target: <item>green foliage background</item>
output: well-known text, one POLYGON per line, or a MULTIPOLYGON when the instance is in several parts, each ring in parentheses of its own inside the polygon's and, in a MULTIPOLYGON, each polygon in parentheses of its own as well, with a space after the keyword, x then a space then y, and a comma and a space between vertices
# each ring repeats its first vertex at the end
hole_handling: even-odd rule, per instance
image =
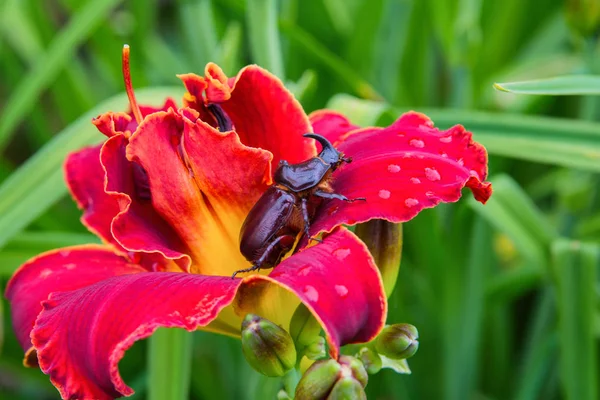
MULTIPOLYGON (((426 112, 442 129, 461 122, 488 148, 494 195, 485 207, 465 197, 461 202, 425 211, 404 227, 405 247, 397 288, 390 299, 389 322, 409 322, 419 327, 421 347, 410 361, 413 375, 398 375, 387 369, 371 377, 367 390, 370 399, 594 399, 598 397, 600 317, 600 103, 597 96, 529 96, 494 91, 492 83, 566 75, 599 75, 598 0, 217 0, 143 1, 95 0, 0 0, 0 290, 20 263, 44 250, 61 246, 98 241, 77 222, 80 215, 62 183, 61 163, 68 152, 100 139, 89 118, 107 110, 125 109, 121 76, 120 55, 123 42, 132 45, 132 79, 141 102, 159 103, 166 94, 178 96, 183 92, 175 73, 202 72, 206 61, 217 61, 230 76, 252 61, 270 69, 287 81, 308 111, 328 106, 345 112, 358 124, 386 124, 408 109, 426 112)), ((168 386, 185 393, 185 383, 177 376, 191 374, 189 399, 274 398, 280 381, 259 376, 244 362, 238 341, 198 331, 187 346, 193 354, 191 370, 183 366, 172 375, 148 372, 146 342, 135 344, 121 364, 122 373, 141 399, 168 386)), ((0 310, 0 397, 15 399, 53 399, 59 396, 44 374, 21 367, 22 353, 11 330, 8 304, 2 298, 0 310)), ((600 94, 598 78, 584 77, 585 92, 600 94)), ((161 362, 170 356, 168 352, 150 354, 161 362)), ((577 92, 568 81, 560 94, 577 92)))

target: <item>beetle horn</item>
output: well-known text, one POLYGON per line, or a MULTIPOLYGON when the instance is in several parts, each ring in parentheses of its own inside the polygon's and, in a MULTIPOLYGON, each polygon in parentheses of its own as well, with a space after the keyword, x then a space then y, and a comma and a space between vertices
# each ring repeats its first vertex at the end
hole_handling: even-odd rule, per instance
POLYGON ((307 133, 302 136, 314 139, 319 142, 322 146, 322 150, 319 155, 319 157, 328 163, 337 163, 339 160, 340 154, 327 138, 318 134, 314 133, 307 133))

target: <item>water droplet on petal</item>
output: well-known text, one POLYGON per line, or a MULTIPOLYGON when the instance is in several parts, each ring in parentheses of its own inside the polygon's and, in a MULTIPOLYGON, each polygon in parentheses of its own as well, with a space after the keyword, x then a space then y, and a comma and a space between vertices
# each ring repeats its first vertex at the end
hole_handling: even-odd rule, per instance
POLYGON ((327 211, 328 215, 332 215, 336 214, 339 208, 338 206, 335 206, 331 208, 327 211))
POLYGON ((70 270, 72 270, 76 268, 76 264, 72 263, 69 263, 64 265, 65 269, 70 270))
POLYGON ((339 260, 343 260, 347 257, 348 257, 351 252, 350 249, 344 248, 337 248, 333 253, 334 256, 339 260))
POLYGON ((405 205, 408 207, 412 207, 418 205, 419 203, 420 202, 416 199, 412 198, 407 198, 405 201, 405 205))
POLYGON ((346 286, 342 285, 335 285, 335 289, 337 294, 341 297, 343 298, 347 296, 348 292, 348 290, 346 286))
POLYGON ((425 144, 423 140, 417 139, 411 139, 408 144, 416 148, 424 148, 425 146, 425 144))
POLYGON ((457 162, 460 166, 464 166, 464 161, 461 157, 457 162))
POLYGON ((438 171, 434 168, 425 168, 425 172, 426 178, 430 180, 431 181, 437 181, 441 179, 441 177, 438 171))
POLYGON ((389 164, 387 170, 392 173, 396 173, 400 171, 401 169, 398 165, 394 164, 389 164))
POLYGON ((443 137, 439 138, 440 142, 445 143, 451 143, 452 141, 452 136, 445 136, 447 137, 443 137))
POLYGON ((378 194, 380 198, 385 199, 389 199, 391 195, 390 191, 381 189, 378 194))
POLYGON ((414 184, 420 184, 421 182, 419 178, 411 178, 410 181, 414 184))
POLYGON ((475 170, 474 170, 470 170, 470 176, 477 177, 478 179, 479 175, 475 170))
POLYGON ((427 197, 434 197, 435 195, 436 194, 432 191, 427 191, 426 194, 427 197))
POLYGON ((303 291, 308 300, 312 302, 317 302, 319 297, 319 295, 317 291, 314 287, 310 285, 306 285, 303 291))
POLYGON ((448 154, 444 152, 442 154, 441 152, 441 157, 446 158, 448 157, 448 154))
POLYGON ((69 257, 69 256, 71 252, 70 250, 63 250, 58 253, 63 257, 69 257))

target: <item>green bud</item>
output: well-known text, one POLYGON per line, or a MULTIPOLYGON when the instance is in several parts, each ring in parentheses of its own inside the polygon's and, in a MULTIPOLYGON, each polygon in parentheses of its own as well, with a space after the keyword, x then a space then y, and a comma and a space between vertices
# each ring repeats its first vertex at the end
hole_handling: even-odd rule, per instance
POLYGON ((379 335, 376 340, 375 345, 377 352, 392 359, 403 359, 411 357, 415 354, 418 349, 418 331, 413 325, 407 324, 395 324, 385 328, 379 335))
POLYGON ((326 349, 325 338, 319 336, 316 341, 315 341, 304 349, 304 354, 308 359, 315 360, 323 358, 326 356, 326 349))
POLYGON ((242 326, 241 338, 243 354, 250 365, 259 372, 267 376, 273 377, 282 376, 295 365, 297 356, 294 344, 289 333, 279 326, 268 320, 253 314, 249 314, 243 319, 242 326))
POLYGON ((319 336, 321 331, 321 326, 319 323, 305 305, 301 303, 296 310, 293 315, 290 322, 290 333, 296 345, 301 347, 310 345, 316 341, 319 336))
POLYGON ((335 360, 330 359, 326 360, 321 360, 316 362, 307 370, 298 383, 295 394, 295 400, 318 400, 326 398, 326 397, 333 387, 339 377, 342 366, 335 360))
POLYGON ((327 399, 328 400, 366 400, 367 398, 364 389, 358 381, 350 377, 348 378, 343 378, 337 381, 327 399))
POLYGON ((362 362, 356 358, 351 356, 341 355, 339 359, 340 364, 342 364, 342 372, 344 376, 349 375, 350 373, 352 377, 358 381, 359 381, 363 388, 367 386, 368 380, 368 375, 366 370, 362 362), (346 372, 345 368, 349 368, 349 374, 346 372))
POLYGON ((368 374, 372 375, 377 373, 381 370, 382 366, 382 360, 378 353, 367 347, 363 347, 356 356, 361 361, 365 368, 368 374))
POLYGON ((382 220, 375 219, 355 226, 355 232, 363 241, 367 246, 374 259, 375 262, 381 273, 383 283, 386 294, 389 297, 393 291, 399 271, 401 259, 402 246, 403 242, 402 235, 402 225, 382 220))
POLYGON ((296 389, 295 400, 304 400, 340 399, 344 399, 365 398, 363 397, 342 397, 354 393, 361 393, 356 391, 356 385, 362 389, 367 385, 368 379, 368 375, 362 363, 357 359, 351 356, 341 355, 338 361, 332 359, 316 361, 305 373, 298 384, 296 389), (349 380, 356 382, 351 384, 347 382, 340 384, 339 388, 335 391, 335 396, 331 397, 334 393, 334 389, 340 381, 346 381, 349 380))

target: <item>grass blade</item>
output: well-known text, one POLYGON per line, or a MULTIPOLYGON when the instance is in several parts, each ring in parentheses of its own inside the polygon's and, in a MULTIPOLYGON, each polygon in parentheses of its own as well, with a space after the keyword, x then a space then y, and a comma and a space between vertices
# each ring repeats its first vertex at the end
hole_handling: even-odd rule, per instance
POLYGON ((109 11, 122 0, 92 0, 74 15, 68 24, 53 40, 45 53, 39 56, 38 61, 28 74, 23 78, 8 101, 5 109, 0 120, 0 152, 6 147, 16 127, 19 123, 34 106, 38 97, 44 89, 57 75, 64 66, 69 63, 75 50, 104 19, 109 11))
POLYGON ((189 390, 190 386, 193 339, 193 334, 183 329, 171 328, 160 328, 149 338, 148 400, 161 400, 165 399, 176 400, 184 400, 189 398, 189 390))
MULTIPOLYGON (((127 107, 128 101, 125 94, 121 94, 103 102, 82 116, 57 135, 45 146, 5 180, 0 186, 0 249, 13 236, 24 228, 31 222, 67 193, 63 180, 62 164, 67 154, 84 146, 100 142, 103 137, 90 122, 92 118, 103 112, 110 110, 121 110, 127 107)), ((181 88, 154 88, 137 90, 136 95, 141 103, 157 104, 163 102, 165 97, 182 92, 181 88)))
POLYGON ((592 400, 598 398, 598 370, 597 347, 594 322, 597 305, 596 283, 598 278, 597 271, 600 260, 600 248, 595 244, 587 244, 564 240, 557 240, 552 247, 554 272, 556 280, 556 293, 559 315, 559 329, 560 367, 563 393, 568 400, 592 400))
POLYGON ((600 95, 600 76, 592 75, 574 75, 570 76, 563 76, 551 78, 515 82, 499 83, 494 83, 494 88, 500 91, 518 94, 541 95, 551 95, 555 96, 562 95, 600 95))
POLYGON ((275 0, 247 0, 246 11, 246 15, 249 31, 250 48, 252 53, 253 61, 262 66, 283 80, 285 79, 283 60, 277 22, 277 9, 275 0))

